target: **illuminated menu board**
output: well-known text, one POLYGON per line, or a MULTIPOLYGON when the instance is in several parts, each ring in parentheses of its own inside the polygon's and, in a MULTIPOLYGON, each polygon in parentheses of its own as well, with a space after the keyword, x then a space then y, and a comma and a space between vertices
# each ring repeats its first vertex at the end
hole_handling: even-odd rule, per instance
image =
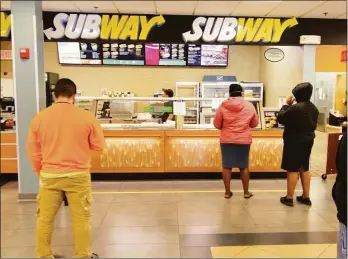
POLYGON ((103 43, 102 46, 102 52, 103 64, 110 65, 126 65, 143 66, 145 62, 144 55, 144 44, 136 44, 114 43, 103 43))
POLYGON ((59 63, 62 64, 68 64, 91 65, 95 65, 102 64, 100 56, 100 51, 98 43, 93 43, 71 42, 57 42, 59 63))
POLYGON ((188 59, 187 64, 189 66, 197 66, 226 67, 228 64, 228 45, 206 45, 194 44, 190 44, 188 45, 187 56, 188 59))
POLYGON ((186 66, 186 48, 185 44, 145 44, 145 65, 150 66, 186 66))

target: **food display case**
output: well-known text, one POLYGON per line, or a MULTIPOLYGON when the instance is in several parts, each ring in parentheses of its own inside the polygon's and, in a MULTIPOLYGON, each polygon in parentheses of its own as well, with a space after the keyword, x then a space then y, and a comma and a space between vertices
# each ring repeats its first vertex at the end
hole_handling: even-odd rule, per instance
POLYGON ((205 101, 201 103, 200 111, 200 124, 211 124, 214 117, 217 109, 222 102, 229 97, 229 86, 233 83, 239 83, 242 87, 244 91, 244 98, 249 101, 253 104, 258 114, 260 123, 257 128, 260 129, 264 126, 262 105, 263 103, 263 84, 260 82, 237 82, 236 78, 232 76, 225 77, 221 76, 211 77, 204 77, 208 81, 202 81, 200 91, 202 98, 219 98, 212 101, 205 101))
MULTIPOLYGON (((199 82, 176 82, 176 97, 199 97, 199 82)), ((199 122, 199 102, 186 102, 186 114, 184 117, 184 123, 189 124, 198 124, 199 122)))

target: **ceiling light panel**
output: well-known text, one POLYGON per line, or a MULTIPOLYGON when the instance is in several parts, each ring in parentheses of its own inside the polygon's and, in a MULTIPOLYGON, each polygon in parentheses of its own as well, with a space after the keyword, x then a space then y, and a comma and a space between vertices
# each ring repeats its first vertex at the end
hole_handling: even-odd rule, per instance
POLYGON ((149 14, 155 14, 156 12, 155 5, 154 1, 114 1, 113 0, 114 4, 119 11, 120 13, 149 14))
POLYGON ((347 19, 347 14, 345 13, 337 17, 337 19, 347 19))
POLYGON ((302 2, 296 1, 283 1, 278 5, 269 13, 268 12, 268 16, 273 17, 298 17, 304 14, 309 12, 315 8, 325 3, 325 1, 300 1, 302 2))
POLYGON ((0 4, 1 10, 10 10, 11 8, 11 1, 3 1, 1 0, 0 4))
POLYGON ((265 16, 274 9, 277 5, 281 4, 281 1, 240 1, 239 5, 236 8, 232 13, 232 15, 239 16, 265 16))
POLYGON ((75 6, 73 1, 42 1, 42 9, 45 11, 49 11, 62 12, 66 11, 67 12, 79 12, 80 10, 75 6))
POLYGON ((87 12, 91 13, 94 12, 113 13, 117 12, 117 10, 112 1, 73 1, 76 6, 82 11, 80 12, 87 12))
POLYGON ((240 1, 198 1, 198 4, 195 10, 195 15, 219 15, 226 16, 230 14, 238 5, 240 1))
POLYGON ((175 14, 180 15, 178 14, 187 15, 192 15, 194 11, 197 4, 197 1, 156 1, 157 11, 158 14, 175 14))
POLYGON ((346 9, 347 2, 345 1, 327 1, 327 2, 314 9, 300 17, 307 18, 336 18, 344 13, 346 9), (324 12, 328 14, 325 16, 324 12))

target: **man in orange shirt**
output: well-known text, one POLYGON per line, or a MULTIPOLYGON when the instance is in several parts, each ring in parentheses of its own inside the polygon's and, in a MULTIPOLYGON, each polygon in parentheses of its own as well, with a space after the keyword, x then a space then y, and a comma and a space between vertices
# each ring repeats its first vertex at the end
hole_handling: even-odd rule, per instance
POLYGON ((54 92, 56 103, 38 114, 31 123, 27 143, 27 150, 33 169, 40 177, 39 193, 37 199, 38 203, 36 241, 36 253, 39 258, 54 258, 51 248, 51 241, 55 216, 63 200, 64 192, 67 197, 73 224, 75 254, 76 258, 92 258, 98 256, 91 253, 91 228, 90 224, 91 212, 91 178, 89 170, 91 150, 98 151, 102 150, 104 146, 104 139, 102 130, 99 123, 93 114, 75 106, 74 101, 76 94, 76 85, 69 79, 61 79, 57 82, 54 92))

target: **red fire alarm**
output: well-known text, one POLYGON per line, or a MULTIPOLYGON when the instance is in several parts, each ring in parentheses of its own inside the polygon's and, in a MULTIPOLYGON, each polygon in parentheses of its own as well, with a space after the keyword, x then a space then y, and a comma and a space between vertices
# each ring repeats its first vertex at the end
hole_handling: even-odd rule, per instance
POLYGON ((30 52, 29 48, 20 48, 20 58, 23 59, 29 59, 30 57, 30 52))

